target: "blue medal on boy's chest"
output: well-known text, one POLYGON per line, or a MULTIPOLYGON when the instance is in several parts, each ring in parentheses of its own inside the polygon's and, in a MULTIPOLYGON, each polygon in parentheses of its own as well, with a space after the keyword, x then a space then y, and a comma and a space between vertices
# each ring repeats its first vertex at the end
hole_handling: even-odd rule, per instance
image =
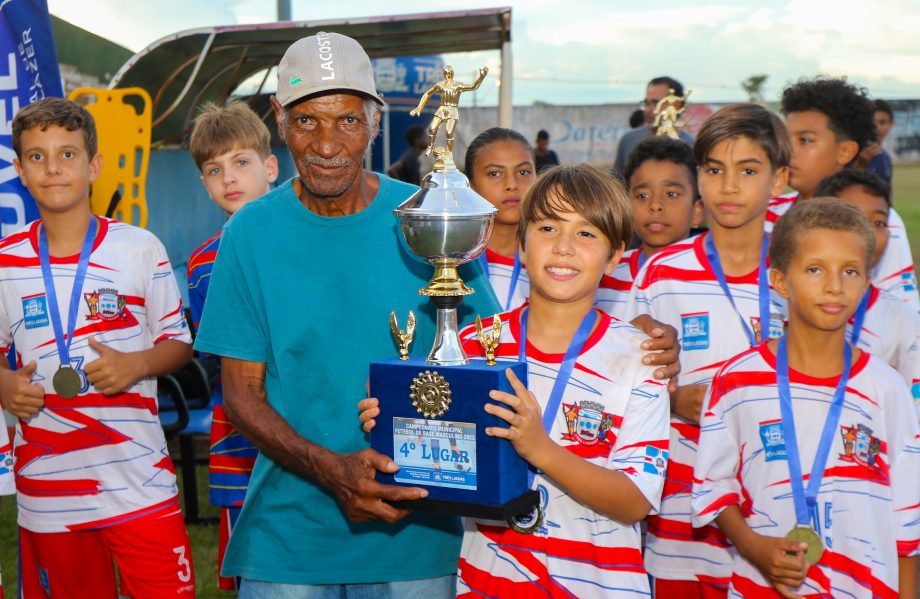
MULTIPOLYGON (((597 311, 592 308, 583 318, 565 353, 548 401, 544 410, 542 421, 547 434, 551 432, 554 419, 559 409, 565 389, 572 374, 576 362, 584 347, 597 319, 597 311)), ((507 519, 509 526, 518 532, 525 534, 533 533, 543 522, 543 505, 539 505, 527 513, 507 519)), ((519 361, 526 362, 528 307, 521 310, 520 322, 519 361)), ((534 470, 528 469, 528 487, 532 488, 535 477, 534 470)))
POLYGON ((744 317, 737 308, 722 267, 718 252, 714 244, 712 233, 706 235, 705 244, 706 255, 715 276, 721 288, 739 319, 742 327, 752 347, 769 337, 770 329, 770 292, 767 274, 766 261, 769 244, 769 236, 764 232, 758 272, 758 299, 760 334, 756 334, 752 327, 748 325, 744 317))
POLYGON ((806 489, 804 485, 792 403, 786 337, 782 336, 778 343, 776 361, 777 383, 780 403, 781 417, 786 456, 790 477, 790 484, 796 517, 796 526, 786 535, 787 539, 805 542, 809 545, 804 558, 811 566, 819 561, 824 550, 820 536, 810 527, 810 515, 817 502, 817 497, 841 414, 851 367, 852 350, 849 344, 845 343, 843 369, 835 390, 823 427, 806 489))
POLYGON ((96 230, 96 219, 91 215, 89 226, 81 250, 74 276, 68 310, 68 318, 66 336, 63 329, 51 266, 47 237, 44 225, 40 226, 38 245, 41 270, 47 298, 47 308, 53 328, 60 362, 59 368, 52 378, 52 385, 56 394, 65 399, 75 397, 82 387, 82 378, 71 365, 69 350, 72 343, 78 314, 79 302, 87 272, 96 230))

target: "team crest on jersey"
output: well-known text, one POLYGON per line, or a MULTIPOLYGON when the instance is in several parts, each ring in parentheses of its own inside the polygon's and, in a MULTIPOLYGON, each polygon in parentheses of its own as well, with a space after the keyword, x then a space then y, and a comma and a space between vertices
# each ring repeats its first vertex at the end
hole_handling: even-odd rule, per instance
POLYGON ((49 320, 47 308, 47 301, 44 293, 40 293, 22 298, 23 320, 26 329, 30 329, 43 327, 49 325, 49 320))
POLYGON ((855 425, 840 427, 844 446, 844 454, 839 457, 845 461, 855 462, 859 465, 874 471, 879 471, 877 459, 881 449, 881 441, 876 437, 872 435, 873 430, 862 423, 855 425))
MULTIPOLYGON (((784 333, 785 320, 782 314, 775 312, 771 312, 767 339, 772 339, 781 337, 784 333)), ((756 338, 760 342, 764 341, 761 331, 760 316, 752 316, 749 320, 756 338)))
POLYGON ((643 468, 644 472, 660 476, 664 474, 667 466, 669 451, 652 446, 647 446, 645 455, 643 468))
POLYGON ((903 287, 905 292, 911 292, 917 289, 917 280, 914 272, 906 272, 901 274, 902 281, 903 287))
POLYGON ((920 379, 913 379, 911 386, 912 397, 916 400, 920 401, 920 379))
POLYGON ((562 404, 567 426, 568 433, 562 435, 563 439, 577 442, 584 445, 594 445, 599 443, 609 445, 605 435, 610 429, 613 423, 613 419, 611 415, 603 411, 603 406, 597 402, 589 401, 581 401, 576 404, 562 404))
POLYGON ((701 313, 681 314, 682 330, 682 336, 681 340, 682 348, 686 350, 707 349, 709 346, 709 312, 699 312, 701 313))
POLYGON ((100 320, 104 321, 123 320, 127 318, 125 311, 126 305, 126 300, 125 296, 118 294, 117 289, 105 288, 101 288, 89 293, 84 293, 84 298, 87 304, 89 312, 86 320, 100 320))
POLYGON ((764 451, 765 461, 786 460, 786 452, 784 436, 781 423, 778 419, 774 421, 762 422, 759 426, 759 431, 764 451))

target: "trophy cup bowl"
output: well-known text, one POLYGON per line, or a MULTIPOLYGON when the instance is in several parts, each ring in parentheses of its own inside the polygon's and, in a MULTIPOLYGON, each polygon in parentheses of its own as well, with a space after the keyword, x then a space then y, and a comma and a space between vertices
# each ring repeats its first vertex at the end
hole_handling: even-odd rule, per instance
POLYGON ((434 344, 426 362, 432 365, 462 365, 469 362, 460 344, 456 312, 463 296, 471 294, 473 290, 464 285, 457 272, 457 267, 477 258, 484 250, 490 237, 497 209, 471 189, 465 175, 455 169, 434 170, 424 177, 420 189, 394 211, 400 222, 404 240, 408 249, 418 259, 434 265, 435 271, 427 286, 419 290, 420 294, 430 297, 437 307, 437 323, 434 344))

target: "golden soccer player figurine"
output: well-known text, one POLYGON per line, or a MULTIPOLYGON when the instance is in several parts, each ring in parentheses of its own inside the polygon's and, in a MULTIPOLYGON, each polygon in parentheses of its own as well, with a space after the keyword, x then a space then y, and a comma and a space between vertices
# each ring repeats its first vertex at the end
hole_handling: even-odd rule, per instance
POLYGON ((690 121, 688 119, 678 124, 679 117, 687 108, 686 100, 692 91, 688 91, 686 95, 682 96, 678 96, 673 88, 669 88, 667 95, 658 101, 655 110, 655 119, 653 125, 656 129, 656 135, 661 136, 668 136, 678 140, 678 129, 686 125, 690 121))
MULTIPOLYGON (((454 144, 454 130, 459 119, 458 104, 461 93, 478 89, 488 71, 487 67, 479 68, 479 77, 471 84, 466 84, 454 80, 454 69, 447 64, 443 68, 444 79, 434 85, 422 95, 417 107, 410 112, 410 116, 418 116, 431 97, 436 94, 441 94, 441 104, 428 127, 429 144, 425 152, 429 156, 433 150, 437 133, 442 124, 445 124, 446 136, 446 153, 451 155, 450 163, 452 163, 452 152, 454 144)), ((437 156, 441 157, 439 152, 435 150, 437 156)))

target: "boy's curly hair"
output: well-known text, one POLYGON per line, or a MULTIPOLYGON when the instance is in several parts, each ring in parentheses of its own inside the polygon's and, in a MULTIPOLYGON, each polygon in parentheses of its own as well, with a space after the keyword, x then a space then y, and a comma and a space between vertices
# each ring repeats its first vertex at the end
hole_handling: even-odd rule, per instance
POLYGON ((815 111, 825 114, 829 121, 829 127, 835 134, 838 141, 850 140, 857 142, 860 151, 877 138, 874 123, 875 107, 865 88, 848 83, 846 78, 817 77, 812 79, 803 78, 783 91, 781 102, 781 112, 785 115, 795 112, 815 111))

